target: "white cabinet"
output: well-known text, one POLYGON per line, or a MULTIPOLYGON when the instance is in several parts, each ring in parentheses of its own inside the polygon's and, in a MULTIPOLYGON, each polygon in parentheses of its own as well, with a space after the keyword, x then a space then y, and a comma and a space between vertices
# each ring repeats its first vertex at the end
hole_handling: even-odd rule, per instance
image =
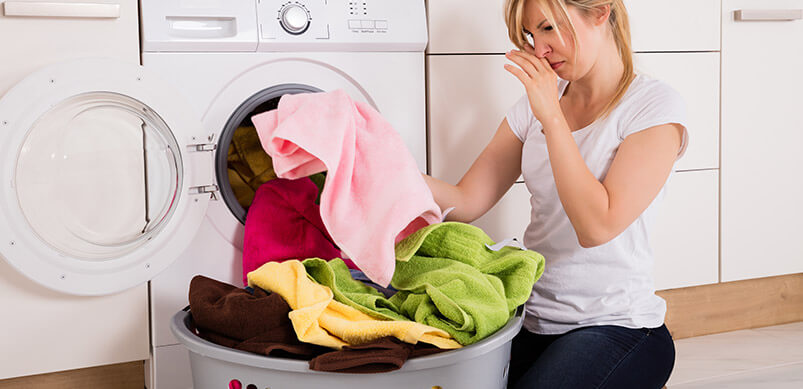
POLYGON ((722 281, 727 281, 803 272, 803 173, 803 154, 800 150, 803 143, 803 124, 801 120, 803 83, 803 22, 800 18, 803 0, 723 0, 722 19, 722 94, 721 229, 722 281), (736 20, 737 11, 743 11, 743 18, 757 16, 762 20, 736 20))
POLYGON ((473 1, 469 3, 464 0, 428 0, 428 6, 429 43, 426 53, 435 54, 480 53, 503 53, 514 47, 507 38, 507 29, 504 18, 504 6, 505 0, 493 0, 473 1))
POLYGON ((656 290, 667 289, 717 283, 719 274, 718 251, 718 198, 719 174, 718 169, 675 173, 667 184, 665 196, 656 213, 654 225, 651 230, 650 243, 654 253, 655 260, 654 273, 656 290))
POLYGON ((0 74, 0 96, 24 76, 43 66, 73 58, 94 57, 108 57, 139 64, 138 4, 136 0, 93 0, 90 5, 84 0, 64 0, 62 6, 56 7, 57 3, 44 3, 26 12, 18 7, 11 7, 8 3, 40 3, 29 1, 12 1, 0 0, 0 58, 2 58, 2 70, 0 74), (77 17, 48 17, 53 7, 65 12, 72 12, 77 17), (118 17, 100 17, 96 10, 113 12, 117 8, 118 17), (17 13, 34 14, 29 16, 11 16, 17 13))
MULTIPOLYGON (((101 365, 149 359, 148 286, 144 284, 113 295, 89 297, 67 295, 49 290, 32 282, 0 257, 0 347, 4 360, 0 367, 0 379, 101 365)), ((93 0, 92 4, 79 0, 59 1, 65 4, 0 0, 0 96, 30 73, 44 66, 80 57, 106 57, 139 65, 138 1, 134 0, 93 0), (49 17, 56 11, 73 13, 76 17, 49 17), (28 3, 34 4, 28 8, 21 6, 28 3)), ((6 142, 7 133, 0 131, 0 142, 6 142)), ((3 245, 10 244, 3 236, 3 245)))
MULTIPOLYGON (((666 289, 714 283, 719 279, 719 234, 720 98, 720 0, 677 0, 671 6, 643 0, 625 0, 630 18, 637 71, 667 82, 683 96, 687 104, 690 141, 686 154, 676 167, 679 171, 670 183, 655 223, 651 239, 656 259, 655 272, 657 289, 666 289)), ((504 0, 493 0, 466 7, 464 2, 456 0, 430 0, 428 6, 430 37, 427 60, 430 174, 451 183, 457 183, 491 138, 509 109, 525 92, 519 81, 505 71, 503 65, 509 62, 500 54, 511 48, 503 18, 504 0)), ((495 240, 522 236, 529 219, 529 195, 523 183, 517 183, 492 210, 474 223, 482 228, 495 240)))
MULTIPOLYGON (((638 52, 655 51, 718 51, 720 39, 720 0, 674 0, 670 3, 647 0, 625 0, 630 22, 633 50, 638 52)), ((504 0, 473 1, 469 7, 465 0, 428 0, 428 11, 430 40, 427 52, 432 54, 503 53, 514 47, 509 41, 504 18, 504 0)))
POLYGON ((503 65, 510 62, 500 55, 463 55, 459 56, 428 56, 428 108, 429 122, 430 174, 453 184, 457 183, 490 140, 504 118, 507 111, 525 92, 521 83, 504 69, 503 65))

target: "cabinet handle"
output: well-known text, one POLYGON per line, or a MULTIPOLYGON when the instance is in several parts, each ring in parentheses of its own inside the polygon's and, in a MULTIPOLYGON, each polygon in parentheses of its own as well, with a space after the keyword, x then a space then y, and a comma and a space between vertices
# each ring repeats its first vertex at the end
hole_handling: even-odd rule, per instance
POLYGON ((48 2, 32 2, 8 1, 4 3, 4 10, 5 16, 40 17, 90 18, 120 18, 120 4, 90 3, 70 3, 48 2))
POLYGON ((753 9, 747 9, 743 10, 736 10, 734 13, 734 17, 736 21, 787 21, 803 19, 803 10, 799 9, 771 9, 767 10, 753 9))

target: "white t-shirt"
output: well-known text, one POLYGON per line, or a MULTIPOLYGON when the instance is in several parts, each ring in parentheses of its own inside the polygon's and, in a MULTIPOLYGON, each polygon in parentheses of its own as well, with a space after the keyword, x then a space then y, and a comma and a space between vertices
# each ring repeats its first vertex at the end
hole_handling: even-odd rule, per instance
MULTIPOLYGON (((666 308, 665 300, 655 295, 653 275, 653 257, 648 232, 651 226, 655 208, 664 196, 666 183, 656 198, 640 216, 618 236, 603 245, 590 248, 582 248, 559 199, 540 122, 534 118, 526 94, 509 111, 506 118, 515 135, 523 142, 522 173, 531 197, 531 219, 524 236, 525 246, 542 254, 546 260, 544 273, 534 286, 531 296, 526 304, 525 328, 534 333, 547 334, 560 334, 576 328, 597 325, 616 325, 630 328, 657 327, 663 324, 666 308)), ((678 159, 684 154, 687 143, 685 102, 678 93, 665 83, 640 74, 635 78, 620 102, 608 116, 572 133, 581 154, 591 173, 600 181, 604 179, 620 143, 630 134, 661 124, 678 123, 685 127, 678 159)), ((568 81, 558 80, 559 96, 563 96, 568 81)))

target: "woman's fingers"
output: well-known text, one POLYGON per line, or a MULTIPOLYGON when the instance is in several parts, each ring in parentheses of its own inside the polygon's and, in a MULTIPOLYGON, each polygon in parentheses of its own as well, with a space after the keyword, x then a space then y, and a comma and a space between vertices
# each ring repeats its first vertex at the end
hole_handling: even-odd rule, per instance
POLYGON ((514 50, 507 53, 506 56, 507 58, 515 63, 525 72, 531 77, 535 77, 538 71, 534 64, 530 60, 523 56, 518 51, 514 50))
POLYGON ((530 76, 521 69, 515 66, 509 64, 505 64, 504 67, 505 69, 516 77, 526 86, 531 78, 530 77, 530 76))

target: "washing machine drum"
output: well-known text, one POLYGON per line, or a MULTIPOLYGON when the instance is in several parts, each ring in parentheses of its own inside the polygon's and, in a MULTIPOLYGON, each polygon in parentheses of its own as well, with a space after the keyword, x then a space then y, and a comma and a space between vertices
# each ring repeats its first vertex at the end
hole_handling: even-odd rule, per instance
MULTIPOLYGON (((285 84, 267 88, 252 96, 239 106, 227 122, 221 133, 216 161, 216 172, 220 193, 229 209, 240 222, 244 224, 247 213, 259 186, 276 178, 271 158, 262 147, 257 133, 251 121, 251 116, 276 109, 282 96, 289 94, 322 92, 321 90, 312 86, 297 84, 285 84)), ((310 177, 322 191, 325 174, 321 173, 310 177)))

